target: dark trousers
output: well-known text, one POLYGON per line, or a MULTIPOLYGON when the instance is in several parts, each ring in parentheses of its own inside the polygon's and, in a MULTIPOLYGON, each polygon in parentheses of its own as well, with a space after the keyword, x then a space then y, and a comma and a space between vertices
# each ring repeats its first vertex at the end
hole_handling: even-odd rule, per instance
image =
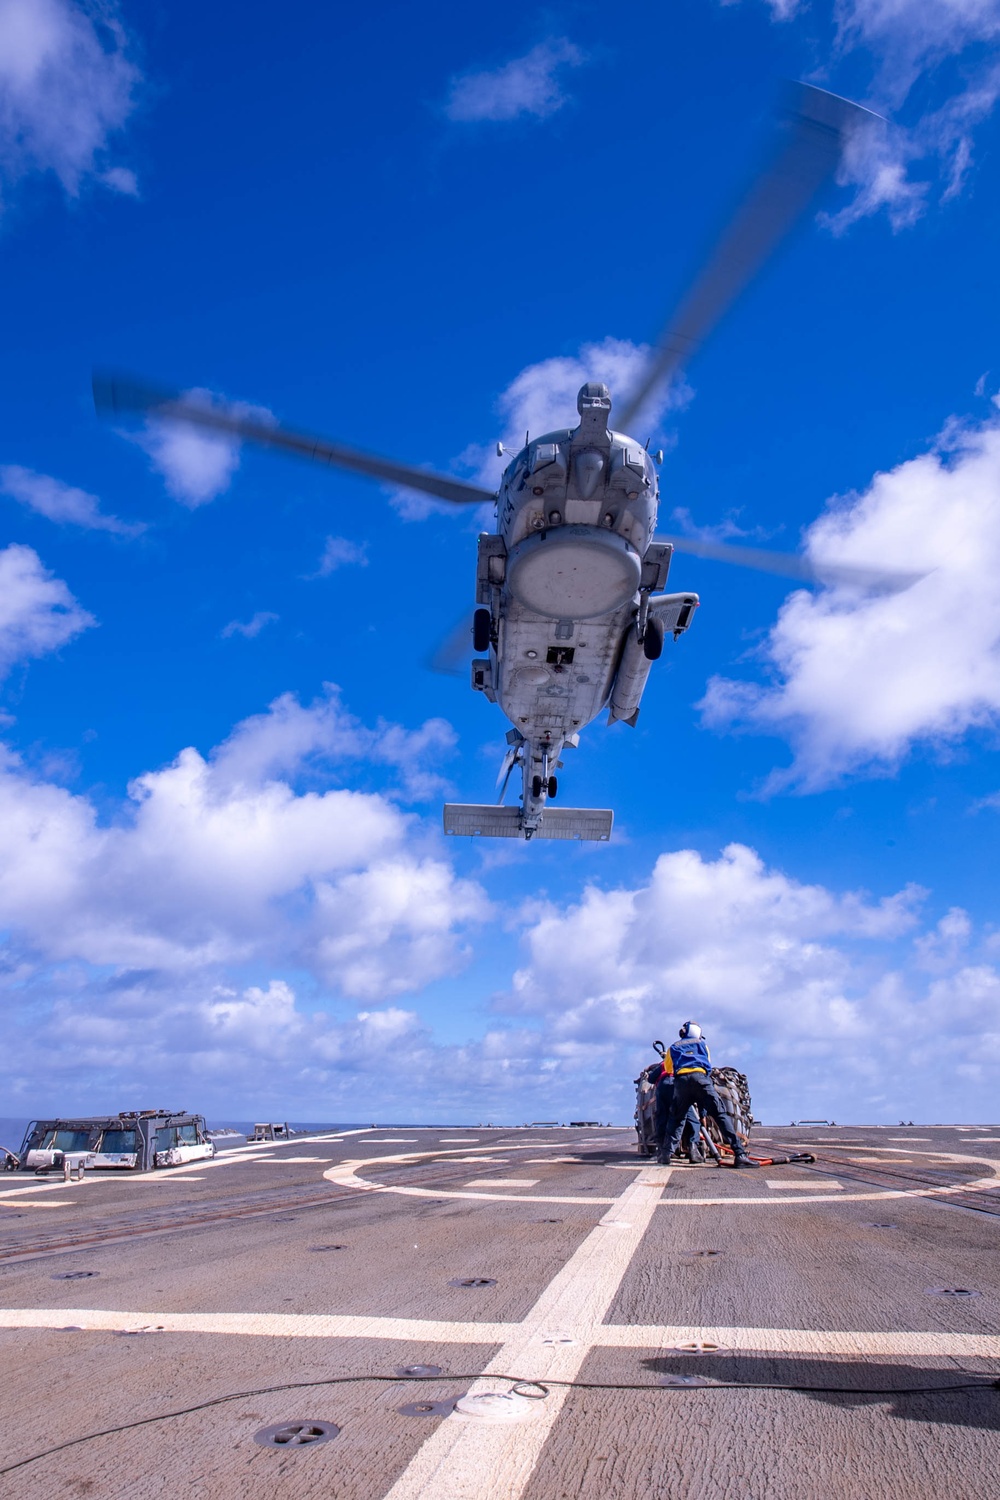
MULTIPOLYGON (((670 1077, 660 1080, 656 1087, 654 1121, 654 1142, 658 1151, 662 1151, 674 1096, 674 1078, 670 1077)), ((700 1120, 696 1109, 689 1109, 682 1124, 682 1133, 690 1124, 692 1137, 697 1141, 700 1134, 700 1120)))
POLYGON ((675 1080, 670 1111, 666 1124, 660 1154, 668 1160, 679 1145, 688 1110, 693 1106, 715 1119, 725 1142, 738 1155, 744 1154, 744 1148, 735 1133, 730 1120, 709 1077, 703 1073, 679 1074, 675 1080))

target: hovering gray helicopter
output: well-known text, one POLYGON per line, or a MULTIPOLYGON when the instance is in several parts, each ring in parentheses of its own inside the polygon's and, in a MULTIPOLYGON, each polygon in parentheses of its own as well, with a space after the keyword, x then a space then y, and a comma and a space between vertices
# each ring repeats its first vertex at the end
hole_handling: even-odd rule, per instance
MULTIPOLYGON (((96 375, 93 383, 97 408, 104 413, 143 412, 231 435, 453 502, 496 505, 497 530, 479 537, 471 685, 502 708, 511 723, 499 779, 500 803, 444 806, 446 834, 555 839, 609 840, 613 811, 553 806, 562 751, 579 743, 579 731, 608 706, 609 720, 635 725, 651 665, 660 657, 667 634, 677 639, 689 629, 700 600, 694 592, 664 593, 674 550, 816 582, 817 572, 806 559, 681 537, 655 538, 661 455, 626 434, 649 395, 673 378, 765 258, 834 173, 849 132, 878 118, 860 107, 812 86, 799 85, 788 116, 782 143, 671 318, 620 418, 621 432, 608 426, 613 403, 606 385, 588 381, 578 395, 579 424, 531 439, 507 465, 498 493, 270 424, 232 408, 209 405, 120 376, 96 375), (502 805, 513 768, 522 769, 522 794, 519 806, 502 805)), ((916 576, 853 568, 828 568, 822 576, 882 590, 906 587, 916 576)))

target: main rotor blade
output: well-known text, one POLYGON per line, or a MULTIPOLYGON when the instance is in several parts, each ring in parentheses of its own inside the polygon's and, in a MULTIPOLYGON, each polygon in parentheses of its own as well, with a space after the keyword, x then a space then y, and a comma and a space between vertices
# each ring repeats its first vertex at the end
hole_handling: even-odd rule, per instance
POLYGON ((676 551, 715 561, 733 564, 812 584, 841 584, 875 593, 888 594, 903 592, 926 576, 926 572, 906 571, 849 565, 819 563, 798 555, 753 548, 738 547, 715 541, 675 535, 658 536, 655 540, 670 542, 676 551))
POLYGON ((467 675, 473 652, 472 629, 472 610, 466 609, 455 624, 425 659, 424 664, 429 670, 439 674, 458 677, 467 675))
POLYGON ((325 439, 287 429, 233 407, 202 404, 179 392, 152 387, 128 376, 96 372, 93 377, 94 407, 102 414, 144 413, 159 419, 183 423, 295 455, 313 462, 340 467, 384 482, 419 491, 454 504, 478 504, 495 502, 495 492, 391 460, 359 451, 325 439))
POLYGON ((810 85, 797 84, 793 92, 786 137, 767 170, 758 178, 668 323, 645 370, 641 382, 615 420, 616 429, 627 432, 656 384, 678 373, 779 242, 808 207, 837 166, 847 135, 862 123, 880 118, 861 106, 810 85))

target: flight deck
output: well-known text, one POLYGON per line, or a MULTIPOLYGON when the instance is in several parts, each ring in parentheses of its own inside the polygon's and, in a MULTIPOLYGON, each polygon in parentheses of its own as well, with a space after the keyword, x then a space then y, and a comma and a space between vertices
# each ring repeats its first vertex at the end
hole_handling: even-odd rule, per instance
POLYGON ((637 1156, 631 1129, 370 1129, 248 1145, 193 1164, 139 1175, 87 1172, 78 1183, 11 1172, 0 1179, 0 1349, 2 1353, 0 1493, 24 1500, 167 1500, 596 1500, 675 1497, 679 1500, 982 1500, 996 1493, 1000 1392, 1000 1127, 763 1128, 750 1145, 756 1156, 811 1152, 816 1162, 742 1170, 650 1164, 637 1156))

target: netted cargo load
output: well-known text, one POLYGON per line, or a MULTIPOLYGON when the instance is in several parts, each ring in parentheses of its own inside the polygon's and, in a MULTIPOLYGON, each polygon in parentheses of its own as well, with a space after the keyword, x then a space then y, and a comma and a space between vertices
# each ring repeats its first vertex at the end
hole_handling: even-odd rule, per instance
MULTIPOLYGON (((744 1147, 748 1145, 752 1121, 751 1098, 747 1076, 729 1066, 712 1068, 711 1078, 721 1102, 732 1122, 735 1133, 744 1147)), ((637 1151, 640 1156, 654 1156, 658 1148, 658 1123, 656 1117, 656 1085, 662 1071, 662 1062, 658 1060, 644 1068, 635 1080, 636 1098, 634 1121, 637 1134, 637 1151)), ((707 1134, 716 1155, 724 1148, 721 1133, 715 1121, 707 1116, 702 1122, 702 1131, 707 1134)), ((653 1044, 661 1059, 666 1050, 662 1042, 658 1041, 653 1044)))

